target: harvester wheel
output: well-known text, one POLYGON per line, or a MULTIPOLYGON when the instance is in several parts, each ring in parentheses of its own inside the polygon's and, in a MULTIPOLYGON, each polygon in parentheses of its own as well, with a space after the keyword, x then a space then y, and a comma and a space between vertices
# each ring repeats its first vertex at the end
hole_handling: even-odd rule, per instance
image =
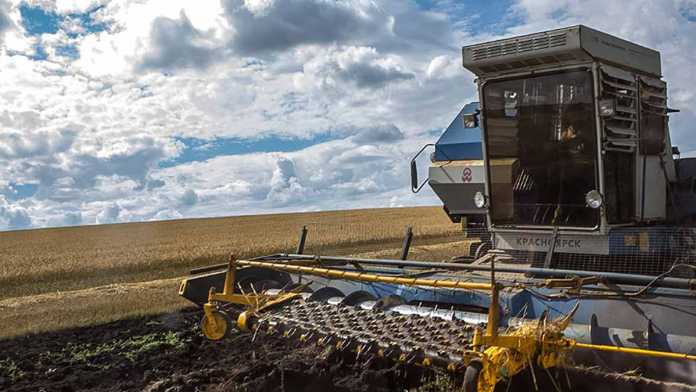
POLYGON ((483 243, 479 241, 474 241, 476 242, 471 242, 469 245, 469 256, 471 257, 475 257, 477 248, 483 243))
POLYGON ((477 248, 474 255, 475 260, 476 260, 482 257, 491 249, 491 244, 487 241, 480 243, 477 248))
POLYGON ((212 321, 205 313, 201 321, 201 329, 205 337, 213 341, 217 341, 229 336, 233 324, 230 319, 225 313, 218 311, 212 311, 212 321))
POLYGON ((478 382, 479 376, 483 367, 482 363, 479 361, 471 361, 467 367, 464 374, 464 378, 463 382, 464 392, 477 392, 478 388, 478 382))

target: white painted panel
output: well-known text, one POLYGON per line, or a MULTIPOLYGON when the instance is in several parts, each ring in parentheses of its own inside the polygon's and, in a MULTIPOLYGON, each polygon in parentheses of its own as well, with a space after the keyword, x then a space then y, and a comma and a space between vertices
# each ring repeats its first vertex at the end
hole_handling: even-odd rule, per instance
POLYGON ((485 181, 485 175, 483 161, 470 160, 466 161, 453 161, 446 164, 435 164, 429 167, 429 182, 437 184, 464 184, 468 183, 477 184, 483 184, 485 181))
POLYGON ((659 156, 646 156, 646 163, 645 191, 644 214, 644 219, 648 220, 662 219, 666 218, 667 190, 665 174, 661 164, 659 156))
MULTIPOLYGON (((540 233, 513 233, 495 232, 496 248, 507 250, 517 250, 541 252, 547 252, 550 248, 552 238, 552 234, 540 233)), ((587 235, 569 235, 559 234, 555 248, 555 252, 562 253, 605 254, 609 254, 609 242, 607 236, 587 235)))

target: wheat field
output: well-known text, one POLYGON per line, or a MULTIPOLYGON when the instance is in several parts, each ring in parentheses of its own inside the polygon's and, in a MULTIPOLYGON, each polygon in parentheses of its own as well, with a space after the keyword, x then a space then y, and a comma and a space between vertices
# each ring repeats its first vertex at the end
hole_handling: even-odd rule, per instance
POLYGON ((281 252, 294 252, 302 226, 308 226, 306 253, 323 254, 361 255, 367 257, 392 257, 398 254, 406 225, 414 229, 413 259, 430 259, 465 252, 466 244, 454 245, 462 236, 458 225, 452 224, 439 207, 416 207, 411 208, 373 209, 229 217, 33 230, 0 233, 0 338, 4 338, 65 328, 97 324, 124 318, 171 311, 190 304, 177 295, 178 280, 192 268, 225 261, 231 252, 241 258, 281 252))
POLYGON ((413 208, 379 209, 264 215, 91 226, 21 231, 0 233, 0 299, 64 290, 72 290, 114 283, 145 281, 181 276, 190 268, 224 261, 230 253, 245 257, 281 252, 294 252, 301 227, 305 224, 309 230, 306 252, 347 254, 365 244, 397 246, 407 225, 413 225, 415 237, 419 239, 458 235, 457 225, 452 224, 439 207, 418 207, 413 208))

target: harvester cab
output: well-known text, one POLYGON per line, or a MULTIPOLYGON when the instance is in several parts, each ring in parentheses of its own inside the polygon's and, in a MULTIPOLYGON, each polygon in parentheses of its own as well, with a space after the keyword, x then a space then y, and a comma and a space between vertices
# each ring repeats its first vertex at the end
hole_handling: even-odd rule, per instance
POLYGON ((694 235, 682 225, 694 219, 693 177, 696 173, 691 159, 673 159, 679 150, 671 145, 668 122, 667 87, 661 76, 660 56, 658 52, 584 26, 566 28, 463 47, 463 66, 475 74, 482 104, 477 123, 481 123, 485 174, 485 190, 472 197, 486 213, 496 249, 525 253, 535 262, 551 267, 587 270, 603 269, 627 273, 663 272, 674 264, 675 259, 689 255, 696 249, 685 248, 694 235), (627 266, 627 256, 637 262, 627 266))
MULTIPOLYGON (((492 248, 476 259, 452 262, 411 261, 404 256, 398 260, 304 254, 307 231, 303 229, 296 253, 281 253, 240 260, 232 256, 228 263, 196 269, 181 282, 179 294, 204 308, 201 331, 210 340, 224 339, 234 328, 251 331, 252 340, 277 335, 347 355, 362 366, 394 365, 425 372, 434 367, 458 377, 466 391, 490 392, 525 371, 536 390, 695 390, 696 336, 696 267, 695 192, 696 160, 680 159, 669 138, 666 84, 661 80, 660 53, 583 26, 577 26, 463 47, 463 65, 476 75, 481 103, 466 106, 436 144, 428 181, 453 220, 485 215, 485 231, 492 239, 492 248)), ((412 189, 422 188, 412 160, 412 189)))

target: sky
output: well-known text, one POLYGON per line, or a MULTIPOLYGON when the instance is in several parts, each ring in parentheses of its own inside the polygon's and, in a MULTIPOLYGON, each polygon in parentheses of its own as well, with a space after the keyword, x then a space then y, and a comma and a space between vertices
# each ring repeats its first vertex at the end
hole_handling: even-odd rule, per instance
POLYGON ((182 0, 0 0, 0 230, 296 211, 440 204, 429 189, 413 195, 409 187, 409 159, 426 143, 432 142, 465 103, 476 100, 474 76, 460 66, 462 45, 581 23, 661 51, 670 107, 682 109, 670 119, 672 141, 684 152, 695 152, 696 97, 692 80, 696 70, 696 0, 571 1, 563 0, 456 1, 404 0, 211 0, 194 2, 182 0))

